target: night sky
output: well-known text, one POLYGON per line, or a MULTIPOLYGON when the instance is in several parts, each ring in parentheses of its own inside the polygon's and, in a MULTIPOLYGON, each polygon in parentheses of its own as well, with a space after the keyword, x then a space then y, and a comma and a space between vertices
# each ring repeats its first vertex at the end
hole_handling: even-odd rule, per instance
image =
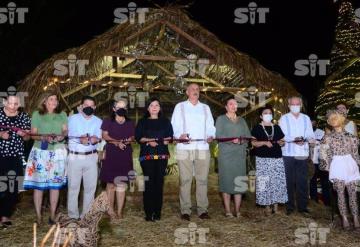
MULTIPOLYGON (((252 1, 238 0, 225 0, 221 1, 211 0, 204 1, 194 0, 192 1, 176 1, 179 5, 187 5, 192 19, 198 22, 216 35, 223 41, 255 58, 266 68, 281 74, 294 84, 296 88, 304 97, 307 102, 308 112, 312 116, 314 104, 319 90, 326 77, 322 76, 310 77, 311 76, 299 77, 294 75, 295 68, 294 64, 297 59, 307 59, 310 54, 314 53, 321 59, 328 59, 333 42, 337 11, 337 5, 331 0, 255 0, 259 7, 268 7, 270 12, 266 15, 266 24, 234 24, 234 9, 247 6, 252 1)), ((94 0, 65 1, 61 0, 16 0, 17 7, 29 7, 29 12, 25 14, 25 23, 13 25, 6 23, 0 25, 0 77, 1 91, 5 91, 9 85, 14 85, 28 74, 40 63, 54 54, 69 48, 81 45, 115 25, 113 12, 115 8, 126 7, 130 1, 94 0)), ((134 1, 140 7, 153 7, 155 3, 162 6, 169 2, 174 5, 175 1, 134 1)), ((0 0, 0 8, 6 6, 9 1, 0 0)))

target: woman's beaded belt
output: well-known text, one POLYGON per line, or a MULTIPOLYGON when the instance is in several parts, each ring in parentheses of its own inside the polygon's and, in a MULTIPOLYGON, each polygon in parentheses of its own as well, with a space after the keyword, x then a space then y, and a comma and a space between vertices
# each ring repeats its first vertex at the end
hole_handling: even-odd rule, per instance
POLYGON ((141 162, 147 160, 166 160, 170 158, 170 155, 158 155, 154 154, 156 155, 147 155, 139 157, 139 161, 141 162))

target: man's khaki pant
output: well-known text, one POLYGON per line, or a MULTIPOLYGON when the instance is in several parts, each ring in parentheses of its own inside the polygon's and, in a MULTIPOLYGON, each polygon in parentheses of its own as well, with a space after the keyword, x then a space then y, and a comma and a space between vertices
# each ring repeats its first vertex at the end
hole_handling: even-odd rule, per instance
POLYGON ((79 218, 78 198, 81 184, 81 180, 83 179, 84 192, 83 195, 83 208, 81 218, 89 211, 91 204, 94 199, 94 197, 96 190, 98 174, 98 170, 97 163, 99 154, 95 153, 90 155, 81 155, 69 154, 68 159, 68 168, 67 172, 68 178, 68 216, 71 218, 79 218))
POLYGON ((191 188, 193 175, 195 175, 196 185, 196 194, 197 210, 198 216, 208 211, 208 198, 207 194, 208 188, 208 178, 210 162, 210 154, 209 150, 176 150, 176 157, 177 163, 179 167, 180 199, 180 206, 181 214, 191 214, 191 188))

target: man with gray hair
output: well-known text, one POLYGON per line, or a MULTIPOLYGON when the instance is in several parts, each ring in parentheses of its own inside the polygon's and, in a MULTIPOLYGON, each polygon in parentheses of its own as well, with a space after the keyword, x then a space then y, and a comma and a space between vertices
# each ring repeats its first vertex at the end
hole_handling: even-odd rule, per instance
POLYGON ((191 188, 193 175, 195 176, 196 182, 196 190, 197 212, 200 219, 209 219, 208 210, 208 199, 207 195, 208 177, 210 162, 210 157, 209 144, 215 135, 215 129, 213 116, 208 105, 199 102, 200 87, 197 84, 193 83, 187 86, 186 92, 188 100, 181 102, 176 105, 173 113, 171 122, 173 127, 175 138, 185 139, 189 139, 189 143, 178 143, 176 146, 176 157, 179 168, 180 186, 180 197, 181 219, 190 221, 191 207, 191 188), (206 141, 191 141, 191 139, 203 139, 206 141))
POLYGON ((290 112, 282 116, 279 121, 279 125, 285 135, 284 139, 286 144, 282 148, 282 152, 284 161, 286 177, 288 198, 287 207, 287 215, 289 215, 293 212, 295 208, 294 194, 296 191, 296 200, 297 208, 300 213, 309 213, 307 208, 308 192, 307 174, 308 172, 307 160, 309 156, 309 143, 315 143, 315 138, 311 122, 309 116, 306 115, 300 112, 303 103, 301 98, 296 96, 288 98, 288 104, 290 112))

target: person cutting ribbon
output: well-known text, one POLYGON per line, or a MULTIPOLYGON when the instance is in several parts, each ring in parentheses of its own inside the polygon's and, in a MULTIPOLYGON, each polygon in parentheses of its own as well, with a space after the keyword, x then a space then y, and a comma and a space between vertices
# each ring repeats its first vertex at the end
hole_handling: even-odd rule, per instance
POLYGON ((145 215, 145 221, 153 221, 160 220, 163 200, 163 188, 165 172, 170 154, 168 148, 168 144, 173 135, 173 130, 170 121, 165 117, 163 115, 159 99, 155 98, 151 98, 146 105, 146 111, 143 118, 137 124, 135 135, 136 139, 140 145, 140 153, 139 160, 143 171, 143 175, 146 177, 145 184, 145 190, 143 194, 143 199, 145 215))
POLYGON ((94 114, 96 107, 96 103, 94 98, 90 96, 84 96, 81 101, 81 104, 79 108, 79 113, 73 115, 68 118, 69 137, 80 137, 78 138, 69 138, 68 150, 69 148, 68 165, 68 217, 77 219, 84 216, 88 212, 91 202, 93 201, 96 189, 98 176, 98 170, 97 166, 98 156, 96 146, 101 140, 101 128, 102 120, 96 116, 94 114), (82 179, 83 181, 84 190, 83 201, 83 207, 81 215, 79 214, 78 201, 79 193, 82 179))
POLYGON ((106 184, 106 189, 110 203, 109 214, 112 220, 120 219, 123 218, 123 210, 125 202, 126 190, 128 183, 131 178, 129 175, 133 170, 132 148, 130 144, 134 139, 135 131, 135 124, 127 116, 127 102, 125 99, 121 99, 115 102, 114 102, 111 111, 111 119, 105 119, 103 122, 101 127, 103 139, 108 142, 105 146, 105 155, 100 173, 100 180, 106 184), (117 211, 115 214, 114 204, 116 194, 117 211), (121 141, 111 142, 116 139, 121 141))
POLYGON ((41 224, 42 220, 42 213, 41 213, 43 197, 43 192, 49 190, 50 198, 50 216, 48 222, 50 225, 55 223, 56 210, 59 198, 59 191, 65 187, 67 182, 65 169, 67 156, 67 153, 64 142, 64 136, 67 135, 67 118, 66 113, 60 110, 57 96, 55 92, 45 92, 39 100, 38 110, 32 114, 31 131, 31 136, 35 141, 29 156, 25 172, 24 187, 25 190, 33 190, 33 198, 35 206, 37 224, 41 224), (52 133, 57 135, 54 138, 49 135, 52 133))

